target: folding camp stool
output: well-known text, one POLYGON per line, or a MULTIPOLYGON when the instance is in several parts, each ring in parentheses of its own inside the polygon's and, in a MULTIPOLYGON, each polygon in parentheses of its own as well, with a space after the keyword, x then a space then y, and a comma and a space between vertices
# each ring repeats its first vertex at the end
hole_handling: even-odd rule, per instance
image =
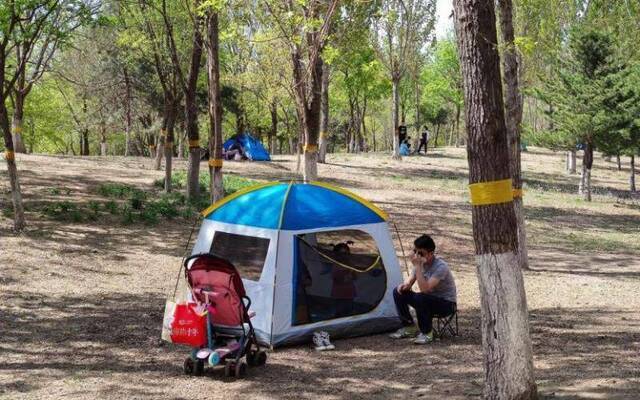
POLYGON ((434 336, 440 339, 446 336, 447 334, 453 337, 459 336, 458 322, 457 305, 454 305, 453 313, 446 315, 434 315, 436 322, 434 328, 434 336))

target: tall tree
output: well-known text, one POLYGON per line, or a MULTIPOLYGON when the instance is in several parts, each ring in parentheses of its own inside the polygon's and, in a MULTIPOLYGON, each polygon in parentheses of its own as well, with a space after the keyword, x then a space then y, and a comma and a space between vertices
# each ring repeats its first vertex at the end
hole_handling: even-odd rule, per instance
POLYGON ((220 89, 219 33, 218 13, 217 7, 212 3, 207 10, 206 24, 207 28, 206 40, 207 62, 207 69, 209 85, 208 90, 208 109, 210 125, 210 135, 209 145, 210 157, 209 161, 211 201, 216 202, 224 197, 222 166, 222 109, 220 89))
POLYGON ((399 96, 400 82, 407 72, 407 60, 420 50, 427 42, 431 40, 435 22, 436 0, 389 0, 383 1, 377 14, 372 32, 373 36, 373 42, 379 58, 388 71, 392 85, 392 109, 393 149, 392 158, 401 159, 399 151, 399 96))
POLYGON ((18 148, 15 148, 11 130, 6 102, 11 94, 17 95, 18 114, 22 111, 24 99, 35 81, 41 77, 61 41, 78 25, 76 18, 88 16, 91 9, 83 2, 71 0, 48 0, 37 2, 22 0, 0 2, 0 128, 3 132, 5 144, 6 158, 14 208, 14 226, 17 231, 25 227, 25 220, 14 150, 25 151, 22 142, 22 121, 14 119, 14 132, 17 136, 18 148))
POLYGON ((496 22, 493 2, 489 0, 454 0, 455 25, 462 70, 465 99, 465 118, 468 137, 467 147, 472 208, 473 233, 474 237, 481 301, 485 380, 485 399, 537 399, 537 390, 533 375, 532 347, 529 333, 528 314, 522 272, 518 262, 517 249, 518 240, 510 174, 509 152, 505 122, 497 44, 496 22))
POLYGON ((524 269, 529 269, 526 235, 526 230, 523 207, 523 198, 521 172, 521 147, 522 99, 519 86, 520 69, 516 47, 513 23, 513 5, 512 0, 498 0, 503 49, 502 59, 503 63, 503 76, 505 85, 505 110, 506 124, 510 154, 510 165, 511 175, 514 192, 514 198, 513 202, 518 226, 518 253, 520 266, 524 269))
POLYGON ((317 170, 318 140, 320 125, 320 114, 323 61, 321 55, 330 28, 332 17, 337 5, 338 0, 312 0, 308 2, 295 2, 291 0, 285 2, 269 0, 264 3, 268 12, 290 48, 290 56, 293 74, 293 83, 298 117, 302 125, 305 143, 304 148, 304 164, 303 177, 305 181, 316 180, 318 175, 317 170))

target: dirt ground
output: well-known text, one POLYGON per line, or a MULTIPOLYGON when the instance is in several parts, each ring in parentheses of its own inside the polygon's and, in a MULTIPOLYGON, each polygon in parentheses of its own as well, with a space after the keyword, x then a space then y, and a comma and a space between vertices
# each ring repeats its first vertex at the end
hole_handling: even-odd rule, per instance
MULTIPOLYGON (((80 203, 99 198, 94 189, 103 182, 121 182, 152 191, 152 182, 164 173, 152 169, 150 159, 18 155, 17 159, 27 212, 28 229, 18 236, 11 231, 11 220, 0 214, 0 399, 271 399, 362 399, 395 398, 464 399, 481 397, 483 380, 479 303, 466 183, 467 170, 464 149, 439 149, 427 157, 410 157, 401 162, 391 161, 388 155, 330 155, 328 164, 319 166, 319 176, 371 200, 388 212, 398 227, 406 250, 416 235, 426 232, 434 235, 440 254, 452 267, 458 284, 461 336, 418 347, 407 341, 393 341, 379 335, 334 341, 337 351, 318 353, 306 346, 284 348, 271 352, 266 366, 250 370, 247 380, 224 379, 219 368, 205 377, 188 377, 182 374, 182 361, 189 351, 160 341, 161 322, 166 293, 172 288, 192 222, 183 219, 163 220, 156 224, 123 224, 106 217, 92 222, 59 222, 37 211, 43 204, 63 200, 80 203)), ((522 159, 527 188, 525 198, 531 270, 525 272, 537 381, 541 398, 574 399, 640 399, 640 199, 626 195, 627 174, 598 157, 593 172, 596 194, 592 204, 581 201, 575 193, 579 177, 563 173, 563 154, 532 148, 522 159)), ((295 177, 296 158, 277 155, 272 163, 227 162, 225 171, 259 180, 295 177)), ((5 161, 0 165, 0 209, 10 209, 5 161)))

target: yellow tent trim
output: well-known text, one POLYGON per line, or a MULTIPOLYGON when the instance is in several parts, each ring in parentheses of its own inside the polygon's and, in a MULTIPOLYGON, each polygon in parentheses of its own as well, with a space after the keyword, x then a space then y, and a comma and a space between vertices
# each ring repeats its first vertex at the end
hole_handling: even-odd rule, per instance
POLYGON ((381 209, 369 201, 351 192, 336 186, 327 183, 316 181, 310 183, 310 184, 322 187, 337 192, 357 201, 370 209, 384 220, 388 220, 388 215, 381 209))
POLYGON ((318 254, 322 257, 328 260, 334 264, 346 269, 353 271, 357 273, 365 273, 370 271, 376 267, 379 263, 382 257, 378 254, 374 262, 368 267, 363 270, 359 269, 353 267, 340 262, 325 254, 316 247, 312 245, 305 240, 300 236, 297 238, 310 247, 318 254))
POLYGON ((282 183, 280 182, 267 182, 269 183, 260 184, 241 189, 230 195, 216 202, 204 210, 200 214, 204 217, 210 214, 217 209, 231 201, 247 193, 267 187, 277 185, 282 183))

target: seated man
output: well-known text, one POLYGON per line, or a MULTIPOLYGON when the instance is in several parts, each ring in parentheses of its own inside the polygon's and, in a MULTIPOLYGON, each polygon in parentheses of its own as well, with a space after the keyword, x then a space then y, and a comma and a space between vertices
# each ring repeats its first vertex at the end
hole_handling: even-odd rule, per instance
POLYGON ((433 341, 432 319, 434 315, 449 315, 453 313, 456 305, 456 288, 453 276, 445 261, 434 255, 435 243, 429 235, 422 235, 415 240, 412 261, 414 271, 409 281, 398 286, 393 292, 395 304, 403 325, 398 331, 389 336, 396 339, 407 337, 411 334, 407 328, 413 326, 414 322, 408 308, 409 304, 415 309, 418 321, 418 325, 420 332, 414 340, 415 344, 425 344, 433 341), (420 292, 414 292, 410 289, 416 281, 420 292))

